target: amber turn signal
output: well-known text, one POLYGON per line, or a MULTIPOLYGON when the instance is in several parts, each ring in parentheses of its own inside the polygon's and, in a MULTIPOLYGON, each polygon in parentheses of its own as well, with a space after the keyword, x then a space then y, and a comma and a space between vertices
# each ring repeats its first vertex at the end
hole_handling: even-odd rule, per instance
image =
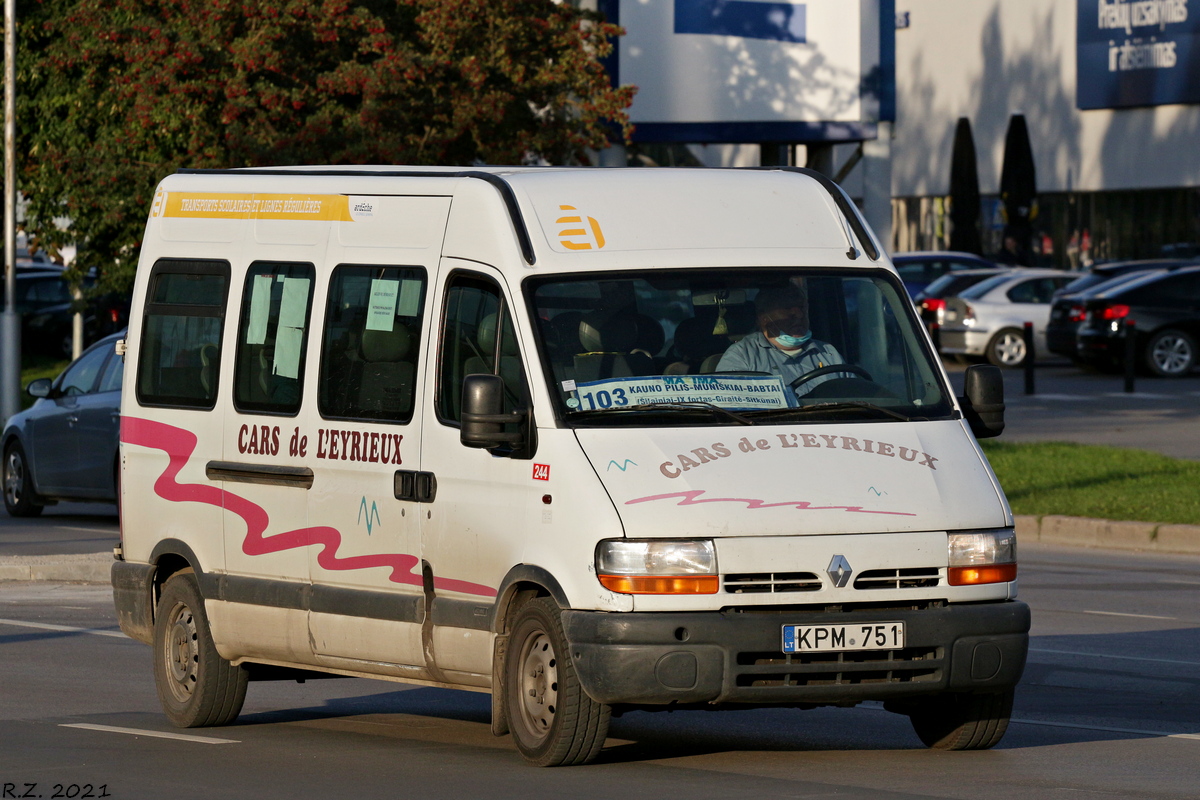
POLYGON ((599 574, 598 578, 601 584, 611 591, 628 594, 716 594, 720 585, 717 575, 686 576, 658 576, 612 575, 599 574))
POLYGON ((989 566, 976 566, 950 567, 948 573, 949 584, 954 586, 1001 583, 1015 580, 1017 573, 1017 563, 989 566))

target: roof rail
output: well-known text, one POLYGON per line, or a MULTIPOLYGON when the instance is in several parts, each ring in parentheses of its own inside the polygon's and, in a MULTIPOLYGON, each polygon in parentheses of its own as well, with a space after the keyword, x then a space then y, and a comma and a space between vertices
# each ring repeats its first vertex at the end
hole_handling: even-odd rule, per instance
POLYGON ((413 170, 401 170, 367 171, 348 169, 332 169, 314 170, 249 168, 245 169, 209 169, 179 168, 175 174, 214 175, 260 175, 267 176, 290 175, 296 176, 379 177, 462 178, 478 179, 487 182, 498 191, 509 215, 523 258, 528 265, 534 266, 536 259, 531 239, 512 188, 501 175, 475 170, 468 170, 453 172, 440 172, 413 170))
MULTIPOLYGON (((880 254, 871 237, 854 204, 850 202, 838 184, 829 177, 817 171, 807 168, 787 166, 765 166, 750 168, 767 171, 774 170, 802 174, 814 179, 828 192, 843 215, 865 252, 873 261, 878 259, 880 254)), ((850 258, 856 258, 857 254, 851 249, 850 258)))

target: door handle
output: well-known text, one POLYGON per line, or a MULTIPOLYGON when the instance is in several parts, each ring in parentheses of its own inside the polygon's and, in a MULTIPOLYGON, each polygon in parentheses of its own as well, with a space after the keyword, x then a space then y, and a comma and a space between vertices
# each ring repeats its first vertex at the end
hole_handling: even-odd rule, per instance
POLYGON ((422 503, 430 503, 436 498, 436 478, 433 473, 429 472, 405 470, 396 470, 394 477, 394 494, 397 500, 422 503))

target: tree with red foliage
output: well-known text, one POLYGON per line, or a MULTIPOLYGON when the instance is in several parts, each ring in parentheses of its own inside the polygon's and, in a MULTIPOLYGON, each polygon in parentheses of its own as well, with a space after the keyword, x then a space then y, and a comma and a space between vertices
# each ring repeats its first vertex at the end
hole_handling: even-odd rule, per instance
POLYGON ((156 182, 178 168, 225 168, 269 165, 370 163, 428 165, 586 163, 586 150, 605 147, 611 137, 627 139, 633 87, 612 87, 601 62, 619 31, 591 12, 551 0, 22 0, 18 15, 21 190, 29 199, 29 225, 49 244, 78 241, 85 266, 100 266, 110 287, 131 282, 142 229, 156 182), (69 230, 58 230, 50 223, 55 217, 70 219, 69 230))

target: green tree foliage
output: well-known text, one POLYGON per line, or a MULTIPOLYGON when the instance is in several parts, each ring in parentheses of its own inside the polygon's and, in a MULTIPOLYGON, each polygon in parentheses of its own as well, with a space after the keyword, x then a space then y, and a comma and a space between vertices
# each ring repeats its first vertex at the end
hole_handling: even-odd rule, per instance
POLYGON ((28 196, 31 228, 49 245, 74 239, 85 255, 84 266, 100 266, 110 287, 129 285, 141 235, 156 181, 179 168, 218 168, 309 163, 447 165, 585 162, 587 149, 604 147, 611 134, 628 137, 632 87, 613 88, 600 62, 619 30, 594 14, 548 0, 23 0, 18 13, 21 191, 28 196), (56 217, 72 220, 69 231, 56 231, 50 221, 56 217))

